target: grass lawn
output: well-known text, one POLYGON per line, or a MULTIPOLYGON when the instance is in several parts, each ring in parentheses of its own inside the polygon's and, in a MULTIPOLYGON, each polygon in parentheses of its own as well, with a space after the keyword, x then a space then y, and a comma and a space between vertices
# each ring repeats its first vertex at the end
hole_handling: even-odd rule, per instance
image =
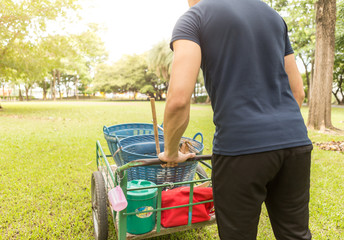
MULTIPOLYGON (((95 153, 95 140, 100 140, 104 148, 109 152, 102 132, 103 125, 111 126, 115 124, 133 122, 151 122, 150 102, 51 102, 5 103, 1 104, 4 108, 0 113, 0 130, 1 134, 0 149, 0 239, 93 239, 93 229, 90 196, 90 182, 92 172, 96 170, 95 153)), ((310 226, 315 240, 322 239, 338 240, 344 238, 344 153, 325 151, 314 146, 311 181, 310 226)), ((204 154, 210 154, 212 146, 212 137, 214 129, 212 122, 212 111, 209 105, 192 105, 190 124, 185 136, 192 137, 196 132, 201 131, 205 137, 204 142, 205 147, 204 154)), ((155 239, 218 239, 216 225, 204 228, 162 237, 155 239)), ((263 209, 259 226, 258 240, 274 239, 265 209, 263 209)), ((316 131, 310 131, 309 136, 313 142, 320 142, 344 140, 344 135, 329 135, 320 133, 316 131)), ((344 108, 333 108, 332 116, 334 127, 344 129, 344 108)), ((158 122, 162 122, 164 102, 157 102, 158 122)), ((109 239, 114 239, 114 228, 111 221, 109 239)), ((302 112, 306 119, 308 109, 303 107, 302 112)))

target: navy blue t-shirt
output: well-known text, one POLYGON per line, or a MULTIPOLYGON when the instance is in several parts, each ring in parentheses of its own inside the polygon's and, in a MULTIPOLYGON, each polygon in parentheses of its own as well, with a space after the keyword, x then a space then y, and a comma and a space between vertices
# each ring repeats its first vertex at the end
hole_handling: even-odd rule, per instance
POLYGON ((293 53, 288 36, 286 24, 280 15, 263 2, 258 0, 202 0, 197 4, 190 8, 177 22, 173 31, 171 42, 171 49, 174 41, 182 39, 192 41, 201 46, 202 60, 201 66, 204 76, 205 86, 210 97, 214 115, 213 121, 216 127, 213 143, 213 153, 232 156, 302 146, 311 144, 299 107, 291 91, 284 65, 284 56, 288 55, 293 53))

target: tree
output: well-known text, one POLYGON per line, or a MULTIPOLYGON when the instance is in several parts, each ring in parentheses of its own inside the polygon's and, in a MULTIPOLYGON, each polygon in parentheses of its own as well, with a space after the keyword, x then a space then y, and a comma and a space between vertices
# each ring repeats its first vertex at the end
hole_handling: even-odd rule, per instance
POLYGON ((159 84, 157 76, 152 72, 148 68, 145 55, 124 55, 120 60, 115 63, 111 65, 103 64, 98 65, 96 70, 94 84, 93 88, 99 90, 106 92, 121 92, 130 91, 137 92, 146 93, 152 96, 159 91, 159 84))
POLYGON ((50 87, 50 80, 49 82, 47 77, 44 77, 44 78, 37 82, 38 85, 41 89, 42 87, 43 93, 43 100, 47 100, 47 96, 48 90, 50 87))
POLYGON ((117 92, 120 88, 119 84, 115 83, 113 80, 117 73, 116 69, 115 69, 114 65, 111 65, 103 63, 102 64, 98 64, 95 70, 95 74, 94 79, 92 83, 93 85, 92 89, 95 91, 108 92, 117 92))
MULTIPOLYGON (((9 68, 0 68, 0 88, 2 85, 3 89, 3 94, 4 92, 4 88, 7 82, 8 83, 11 79, 12 74, 13 76, 13 69, 9 68)), ((0 100, 0 110, 2 109, 1 102, 1 97, 0 100)))
MULTIPOLYGON (((82 34, 60 35, 50 35, 42 39, 41 48, 45 49, 45 54, 47 59, 46 62, 51 73, 51 86, 52 98, 56 100, 56 91, 57 89, 61 100, 62 96, 62 88, 65 87, 68 92, 70 89, 71 83, 73 79, 75 97, 78 99, 78 94, 79 90, 83 90, 84 93, 87 87, 87 86, 92 80, 90 72, 97 66, 95 65, 107 59, 107 53, 103 43, 95 31, 97 31, 95 24, 90 24, 88 30, 81 33, 82 34), (63 76, 69 76, 63 80, 63 76)), ((44 83, 40 86, 45 86, 44 83)))
POLYGON ((71 53, 67 59, 67 67, 70 73, 74 71, 75 75, 74 80, 75 90, 75 94, 77 100, 78 98, 78 91, 81 90, 85 93, 88 85, 91 83, 92 79, 90 73, 95 68, 97 64, 104 62, 107 58, 108 54, 105 48, 104 43, 97 34, 99 30, 97 24, 88 24, 88 30, 78 35, 71 35, 70 41, 71 49, 72 49, 71 53), (81 86, 79 86, 79 80, 81 80, 81 86))
POLYGON ((324 130, 333 128, 331 120, 331 97, 332 93, 333 71, 335 47, 335 35, 336 13, 336 0, 318 0, 316 4, 316 38, 315 61, 315 66, 313 83, 311 88, 308 121, 308 127, 311 129, 324 130))
POLYGON ((111 65, 103 64, 99 64, 96 69, 95 76, 93 83, 93 90, 99 90, 103 92, 124 92, 128 91, 144 93, 149 95, 152 97, 156 95, 156 97, 161 99, 163 90, 161 82, 154 72, 148 68, 147 59, 146 53, 141 55, 127 55, 123 56, 120 60, 115 63, 111 65))
POLYGON ((265 2, 272 8, 276 10, 277 11, 281 11, 284 7, 288 5, 288 0, 262 0, 265 2))
POLYGON ((61 0, 57 1, 45 0, 36 1, 34 0, 22 1, 0 0, 1 5, 0 12, 0 67, 8 66, 12 64, 11 54, 8 54, 9 50, 13 50, 13 46, 16 42, 21 41, 27 42, 37 40, 46 27, 46 22, 49 20, 53 20, 60 16, 65 16, 68 11, 76 9, 77 5, 75 4, 76 0, 61 0))
POLYGON ((147 60, 148 58, 148 66, 158 77, 161 81, 161 83, 165 85, 165 89, 167 90, 170 77, 170 74, 173 56, 173 52, 170 50, 168 41, 164 40, 157 44, 153 46, 153 47, 148 53, 147 60))
POLYGON ((56 88, 59 87, 58 84, 60 81, 60 71, 64 71, 66 63, 65 59, 69 56, 73 54, 73 50, 70 44, 70 37, 61 35, 49 35, 42 39, 39 48, 44 49, 44 54, 43 56, 46 60, 46 65, 51 76, 50 88, 53 101, 56 100, 56 88))
POLYGON ((47 76, 48 69, 46 63, 46 58, 43 57, 44 52, 41 48, 36 45, 29 42, 21 43, 21 52, 20 56, 16 61, 16 65, 15 69, 17 70, 18 74, 17 78, 21 80, 20 82, 24 84, 26 99, 28 102, 29 98, 29 92, 33 85, 38 82, 42 79, 47 76))
MULTIPOLYGON (((47 0, 33 1, 35 0, 20 1, 0 0, 1 6, 0 10, 0 73, 5 71, 1 71, 1 69, 10 68, 16 72, 14 81, 18 84, 24 83, 27 95, 30 88, 35 81, 41 80, 42 75, 45 75, 46 69, 42 65, 42 56, 36 52, 41 50, 39 47, 41 37, 46 28, 47 21, 56 19, 58 17, 64 17, 73 10, 77 10, 76 0, 63 0, 55 1, 47 0)), ((19 87, 19 94, 21 99, 21 90, 19 87)))
POLYGON ((307 99, 309 102, 309 92, 312 84, 312 80, 314 67, 314 60, 315 38, 315 21, 314 0, 291 0, 288 4, 283 10, 288 13, 285 19, 287 23, 289 35, 295 54, 301 61, 304 66, 305 70, 305 76, 306 82, 305 86, 307 89, 307 99))

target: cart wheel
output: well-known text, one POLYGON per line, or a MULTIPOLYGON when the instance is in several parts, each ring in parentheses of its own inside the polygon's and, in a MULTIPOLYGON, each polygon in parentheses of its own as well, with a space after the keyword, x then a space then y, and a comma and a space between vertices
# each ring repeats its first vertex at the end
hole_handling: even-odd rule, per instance
POLYGON ((203 168, 199 163, 196 168, 196 174, 198 175, 199 179, 203 179, 208 178, 207 174, 203 168))
POLYGON ((91 191, 92 197, 91 195, 92 203, 92 210, 94 230, 95 239, 98 240, 106 240, 108 237, 108 225, 107 202, 107 196, 105 187, 105 183, 102 175, 101 172, 97 171, 92 174, 91 187, 91 191))

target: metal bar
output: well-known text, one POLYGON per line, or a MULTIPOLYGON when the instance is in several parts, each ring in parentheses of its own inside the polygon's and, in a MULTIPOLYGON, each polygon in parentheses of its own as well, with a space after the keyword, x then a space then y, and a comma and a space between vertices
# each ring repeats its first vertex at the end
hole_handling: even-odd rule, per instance
MULTIPOLYGON (((157 210, 158 209, 161 209, 162 199, 162 187, 159 187, 158 190, 157 206, 157 210)), ((161 229, 161 210, 159 210, 157 213, 157 230, 156 228, 157 233, 159 233, 161 229)))
MULTIPOLYGON (((174 186, 183 185, 194 183, 199 183, 209 181, 212 179, 210 178, 205 178, 207 179, 202 179, 190 181, 182 182, 173 183, 174 186)), ((162 185, 158 185, 146 187, 132 188, 126 190, 128 191, 132 191, 148 189, 155 188, 164 187, 168 187, 172 185, 168 184, 160 184, 162 185)))
MULTIPOLYGON (((125 209, 119 212, 118 233, 118 239, 120 240, 124 240, 126 239, 127 227, 127 208, 125 208, 125 209)), ((127 173, 126 171, 123 173, 119 173, 119 175, 120 179, 122 174, 123 176, 122 181, 120 181, 120 186, 126 198, 127 198, 127 173)))
MULTIPOLYGON (((161 211, 173 209, 187 207, 196 205, 200 205, 201 204, 213 202, 213 198, 212 200, 208 200, 200 202, 193 203, 189 204, 181 205, 176 206, 157 209, 148 210, 144 211, 140 211, 140 213, 156 212, 161 211)), ((138 213, 136 212, 131 212, 127 213, 123 213, 123 215, 127 216, 131 215, 135 215, 138 213)))
POLYGON ((97 170, 99 166, 99 157, 98 146, 98 142, 97 140, 96 147, 96 156, 97 170))
POLYGON ((113 175, 113 171, 112 173, 111 167, 102 148, 99 141, 97 140, 98 151, 100 150, 102 156, 102 160, 103 159, 108 171, 110 174, 111 178, 115 184, 115 179, 113 175))
MULTIPOLYGON (((118 168, 117 171, 123 171, 129 168, 133 167, 144 166, 157 165, 161 164, 165 164, 167 163, 162 161, 158 158, 153 158, 151 159, 141 159, 132 161, 118 168)), ((191 158, 186 161, 195 161, 206 160, 210 160, 212 155, 197 155, 193 158, 191 158)))
POLYGON ((209 164, 203 161, 200 161, 200 163, 204 165, 210 169, 212 169, 212 166, 209 164))
MULTIPOLYGON (((111 182, 109 178, 109 172, 108 170, 105 174, 106 176, 108 189, 111 189, 112 187, 111 182)), ((113 182, 113 186, 115 186, 115 183, 114 185, 115 182, 113 182)))
MULTIPOLYGON (((192 222, 192 216, 193 206, 191 205, 189 206, 188 219, 188 226, 191 226, 192 222)), ((190 185, 189 201, 189 204, 192 204, 193 202, 193 192, 194 186, 192 182, 190 185)))
POLYGON ((158 123, 157 126, 160 130, 164 132, 164 130, 158 123))

